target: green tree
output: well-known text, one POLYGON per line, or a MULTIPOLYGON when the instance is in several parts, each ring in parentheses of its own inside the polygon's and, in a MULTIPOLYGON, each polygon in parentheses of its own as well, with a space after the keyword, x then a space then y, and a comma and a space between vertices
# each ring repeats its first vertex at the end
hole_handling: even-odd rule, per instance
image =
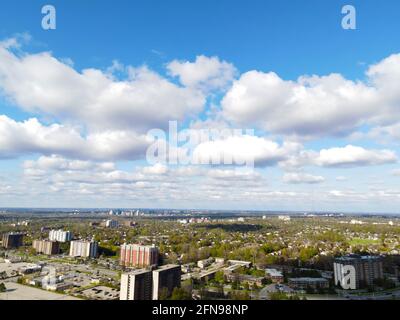
POLYGON ((237 280, 235 280, 233 281, 231 286, 233 290, 236 290, 240 288, 240 282, 237 280))
POLYGON ((214 278, 215 282, 220 283, 224 283, 225 279, 224 278, 224 272, 222 271, 217 271, 215 274, 214 278))
POLYGON ((164 287, 160 289, 159 298, 159 300, 167 300, 169 297, 170 296, 168 288, 164 287))
POLYGON ((250 296, 248 291, 232 291, 230 294, 230 298, 233 300, 250 300, 250 296))
POLYGON ((186 290, 182 288, 174 288, 174 289, 171 296, 170 300, 191 300, 191 293, 186 290))
POLYGON ((289 295, 283 292, 274 292, 269 294, 269 298, 272 300, 300 300, 300 297, 296 295, 289 295))

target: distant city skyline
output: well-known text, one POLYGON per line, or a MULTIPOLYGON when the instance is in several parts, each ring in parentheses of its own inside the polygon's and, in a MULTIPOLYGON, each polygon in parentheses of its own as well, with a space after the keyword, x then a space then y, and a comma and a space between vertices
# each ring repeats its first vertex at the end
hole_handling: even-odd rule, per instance
MULTIPOLYGON (((254 0, 251 6, 243 2, 205 0, 198 4, 175 0, 168 1, 99 3, 94 10, 91 4, 74 1, 53 1, 57 14, 57 30, 43 30, 41 26, 41 1, 17 1, 3 3, 0 17, 0 207, 33 208, 155 208, 275 211, 399 213, 400 195, 400 92, 400 46, 398 39, 400 3, 390 0, 379 3, 379 10, 386 18, 376 14, 376 4, 373 0, 351 1, 357 10, 357 30, 343 30, 341 25, 343 1, 282 1, 278 3, 254 0), (145 155, 152 142, 147 135, 150 130, 159 129, 167 131, 170 121, 177 121, 180 130, 231 129, 253 129, 255 134, 191 144, 198 157, 228 154, 234 157, 246 155, 254 159, 255 170, 241 171, 231 165, 149 164, 145 155)), ((179 144, 177 154, 184 149, 179 144)))
MULTIPOLYGON (((108 210, 122 210, 122 212, 128 212, 134 210, 143 210, 145 215, 155 215, 166 214, 172 215, 176 212, 183 214, 188 214, 192 217, 195 217, 195 214, 207 215, 222 214, 232 215, 238 217, 242 215, 246 217, 251 216, 255 217, 264 215, 269 216, 280 216, 278 215, 289 216, 316 215, 322 216, 331 215, 338 216, 343 215, 348 217, 367 216, 386 216, 389 218, 399 216, 400 212, 387 212, 383 211, 379 212, 357 211, 345 211, 323 210, 319 211, 295 210, 288 210, 270 209, 266 210, 244 209, 229 209, 197 208, 134 208, 100 207, 96 208, 88 207, 63 208, 45 207, 41 208, 29 207, 9 207, 7 208, 0 208, 0 214, 9 211, 9 213, 22 211, 27 214, 32 214, 37 213, 46 215, 47 214, 61 214, 70 213, 89 214, 91 213, 108 216, 109 214, 108 210)), ((136 217, 136 215, 126 215, 122 214, 121 217, 136 217)))

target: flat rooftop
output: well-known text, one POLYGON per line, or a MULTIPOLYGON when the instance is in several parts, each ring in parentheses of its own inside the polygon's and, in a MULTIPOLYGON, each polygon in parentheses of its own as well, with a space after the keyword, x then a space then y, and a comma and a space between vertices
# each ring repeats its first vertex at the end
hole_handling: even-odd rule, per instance
POLYGON ((3 293, 0 293, 0 300, 80 300, 80 299, 70 296, 47 291, 40 289, 27 286, 15 283, 9 282, 5 282, 6 287, 7 291, 3 293))
POLYGON ((147 273, 151 272, 151 270, 143 269, 139 269, 137 270, 131 271, 127 273, 124 274, 133 275, 138 275, 147 273))
POLYGON ((109 300, 114 300, 119 299, 119 290, 117 289, 107 287, 103 286, 98 286, 93 288, 87 289, 81 292, 81 293, 87 297, 92 299, 109 300))
POLYGON ((161 266, 154 270, 152 271, 157 272, 164 271, 169 269, 178 268, 180 269, 181 267, 178 265, 176 265, 171 264, 167 265, 161 266))
POLYGON ((365 256, 353 255, 347 255, 349 256, 344 256, 336 258, 334 259, 337 261, 356 261, 358 260, 365 261, 380 260, 381 258, 381 256, 371 256, 363 255, 365 256))
POLYGON ((281 277, 283 276, 282 272, 279 271, 275 269, 267 269, 265 270, 267 274, 273 277, 281 277))
POLYGON ((288 280, 294 282, 325 282, 325 281, 327 282, 328 280, 324 278, 317 278, 305 277, 301 277, 299 278, 289 278, 288 280))
POLYGON ((0 263, 0 273, 5 272, 9 273, 8 274, 13 271, 16 271, 21 268, 32 267, 34 264, 26 262, 8 263, 7 263, 3 262, 5 263, 0 263))

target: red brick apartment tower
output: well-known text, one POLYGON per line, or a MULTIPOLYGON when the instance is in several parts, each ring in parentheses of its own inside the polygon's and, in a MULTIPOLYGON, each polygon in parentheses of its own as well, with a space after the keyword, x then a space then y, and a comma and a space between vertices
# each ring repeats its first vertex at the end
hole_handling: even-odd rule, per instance
POLYGON ((143 268, 155 265, 158 266, 158 259, 159 255, 158 248, 154 246, 146 246, 134 244, 124 244, 121 246, 120 259, 120 265, 127 267, 132 267, 143 268))

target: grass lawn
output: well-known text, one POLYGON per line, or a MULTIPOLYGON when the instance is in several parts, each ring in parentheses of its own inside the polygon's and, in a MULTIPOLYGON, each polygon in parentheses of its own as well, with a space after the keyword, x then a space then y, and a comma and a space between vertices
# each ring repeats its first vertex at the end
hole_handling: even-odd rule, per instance
POLYGON ((366 239, 358 238, 353 238, 353 239, 349 241, 349 244, 353 246, 362 245, 364 246, 369 245, 376 245, 380 244, 381 241, 379 240, 366 239))

